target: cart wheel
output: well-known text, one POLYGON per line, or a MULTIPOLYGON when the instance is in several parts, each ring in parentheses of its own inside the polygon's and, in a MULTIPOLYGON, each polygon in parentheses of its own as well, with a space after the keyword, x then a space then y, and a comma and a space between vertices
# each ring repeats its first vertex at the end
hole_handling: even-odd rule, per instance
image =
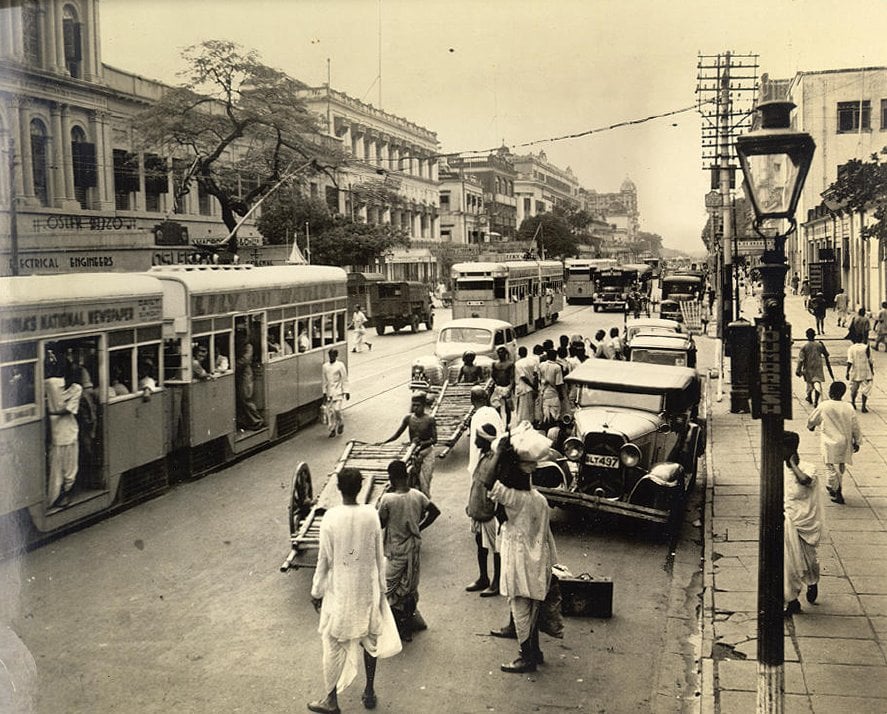
POLYGON ((308 513, 313 503, 313 490, 309 466, 304 462, 300 462, 297 467, 292 480, 291 495, 288 507, 288 515, 291 535, 295 535, 299 523, 308 513))

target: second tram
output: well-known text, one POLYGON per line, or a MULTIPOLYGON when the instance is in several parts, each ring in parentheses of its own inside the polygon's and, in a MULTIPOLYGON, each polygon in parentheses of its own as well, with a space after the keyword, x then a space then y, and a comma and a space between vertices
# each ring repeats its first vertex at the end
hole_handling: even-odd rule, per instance
POLYGON ((594 297, 594 284, 599 270, 615 267, 617 263, 616 259, 604 258, 598 259, 567 259, 564 264, 565 298, 568 304, 580 302, 591 302, 594 297))
POLYGON ((564 271, 563 264, 558 261, 507 261, 502 263, 484 262, 458 263, 452 266, 453 296, 453 319, 479 317, 501 320, 512 324, 518 333, 523 335, 556 321, 564 305, 563 284, 564 271))

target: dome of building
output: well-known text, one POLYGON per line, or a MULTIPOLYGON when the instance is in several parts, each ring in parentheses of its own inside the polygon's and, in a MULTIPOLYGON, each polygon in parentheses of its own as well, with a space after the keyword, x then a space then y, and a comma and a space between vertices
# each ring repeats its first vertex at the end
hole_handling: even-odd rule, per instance
POLYGON ((622 183, 620 189, 621 192, 636 192, 636 186, 627 175, 625 179, 622 183))

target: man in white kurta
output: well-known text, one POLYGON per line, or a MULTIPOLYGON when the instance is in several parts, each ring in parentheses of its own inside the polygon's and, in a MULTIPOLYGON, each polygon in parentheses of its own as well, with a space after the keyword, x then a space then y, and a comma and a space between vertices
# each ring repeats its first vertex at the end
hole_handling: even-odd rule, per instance
POLYGON ((539 361, 536 356, 528 356, 526 347, 521 346, 518 351, 519 358, 515 363, 515 411, 511 422, 517 424, 523 421, 533 422, 535 415, 536 383, 536 371, 539 361))
POLYGON ((798 599, 802 589, 806 586, 806 598, 811 604, 817 599, 820 570, 816 549, 822 536, 823 526, 820 491, 815 467, 809 463, 799 461, 798 454, 799 437, 796 432, 785 431, 783 437, 784 470, 784 595, 787 615, 795 614, 801 610, 798 599))
POLYGON ((387 610, 385 567, 381 526, 376 509, 370 505, 357 505, 356 500, 362 481, 360 471, 345 467, 337 477, 343 503, 326 511, 320 525, 318 559, 311 590, 312 601, 320 613, 319 627, 323 648, 323 672, 326 698, 309 704, 309 710, 320 712, 338 712, 337 693, 345 689, 357 674, 360 647, 364 648, 367 683, 364 693, 364 704, 370 698, 375 705, 374 680, 378 639, 383 629, 383 612, 387 610))
MULTIPOLYGON (((557 560, 556 545, 550 529, 550 509, 544 497, 531 486, 530 476, 537 462, 521 461, 503 456, 511 462, 504 477, 511 485, 506 485, 497 479, 490 490, 490 499, 504 506, 507 519, 500 528, 499 545, 502 562, 501 591, 508 599, 520 647, 520 655, 512 663, 501 665, 502 671, 514 673, 534 672, 538 663, 542 661, 538 640, 538 617, 540 606, 547 596, 552 568, 557 560)), ((501 450, 503 446, 501 441, 496 447, 501 450)))
POLYGON ((852 455, 859 446, 861 435, 856 412, 850 404, 841 400, 847 391, 844 382, 836 381, 829 386, 829 399, 821 402, 808 418, 807 426, 810 431, 814 431, 816 427, 820 426, 820 448, 827 476, 827 489, 833 501, 840 504, 844 503, 842 491, 842 480, 846 464, 852 464, 852 455))
POLYGON ((53 376, 45 379, 44 384, 51 437, 49 464, 50 470, 48 490, 48 501, 51 505, 64 506, 68 504, 68 494, 73 488, 77 477, 79 462, 79 427, 77 418, 82 392, 81 384, 73 383, 66 387, 64 377, 53 376))
POLYGON ((329 361, 322 366, 322 387, 329 415, 328 425, 330 438, 344 431, 344 421, 342 413, 344 401, 350 398, 348 383, 348 377, 347 370, 344 364, 338 360, 338 350, 332 349, 328 352, 329 361))
POLYGON ((873 378, 874 371, 869 346, 858 336, 848 349, 847 356, 846 378, 850 383, 850 392, 851 404, 855 410, 857 397, 861 392, 861 412, 868 413, 867 402, 872 390, 873 378))

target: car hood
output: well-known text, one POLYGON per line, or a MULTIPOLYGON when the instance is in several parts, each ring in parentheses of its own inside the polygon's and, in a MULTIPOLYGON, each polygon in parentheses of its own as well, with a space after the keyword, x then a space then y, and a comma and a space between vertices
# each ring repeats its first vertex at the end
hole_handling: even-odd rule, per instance
POLYGON ((660 423, 659 416, 638 410, 615 407, 584 407, 576 410, 574 414, 577 434, 584 436, 589 433, 621 433, 630 441, 656 430, 660 423))

